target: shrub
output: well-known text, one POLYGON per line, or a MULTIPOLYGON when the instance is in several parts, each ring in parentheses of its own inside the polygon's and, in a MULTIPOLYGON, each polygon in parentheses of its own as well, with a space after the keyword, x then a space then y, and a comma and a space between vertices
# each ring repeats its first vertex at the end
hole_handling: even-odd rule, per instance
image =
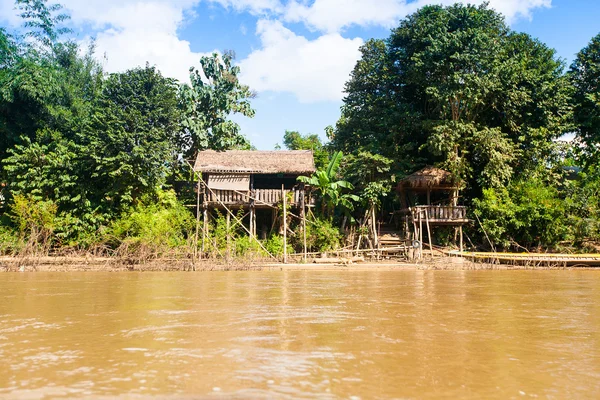
POLYGON ((14 195, 10 210, 10 216, 18 231, 21 240, 27 243, 23 249, 35 253, 41 252, 47 253, 51 245, 54 238, 53 233, 56 225, 57 207, 53 201, 49 200, 42 200, 32 196, 14 195))
POLYGON ((566 237, 568 233, 567 221, 564 201, 559 198, 558 190, 554 187, 546 184, 540 180, 533 177, 526 182, 518 181, 510 184, 507 188, 485 189, 482 198, 474 200, 475 212, 482 224, 485 231, 492 242, 506 248, 516 244, 527 247, 538 246, 553 246, 566 237))
POLYGON ((153 196, 145 196, 140 203, 111 224, 105 233, 106 241, 113 246, 121 246, 131 252, 148 251, 155 255, 159 255, 173 249, 188 246, 188 239, 192 237, 194 232, 196 223, 192 213, 177 201, 174 191, 159 191, 153 196))
MULTIPOLYGON (((330 220, 316 218, 312 220, 307 220, 306 227, 306 234, 307 250, 310 252, 325 252, 339 248, 342 237, 342 235, 338 228, 334 226, 330 220)), ((303 252, 303 238, 302 225, 298 225, 295 230, 295 234, 291 238, 292 243, 297 252, 303 252)))

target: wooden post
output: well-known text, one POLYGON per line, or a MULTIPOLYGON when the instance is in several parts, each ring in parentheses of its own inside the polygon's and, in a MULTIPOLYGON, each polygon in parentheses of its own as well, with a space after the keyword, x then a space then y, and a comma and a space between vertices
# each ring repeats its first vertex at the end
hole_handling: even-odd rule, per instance
POLYGON ((422 210, 419 209, 419 237, 420 247, 419 254, 419 258, 422 258, 423 248, 423 227, 422 214, 422 210))
POLYGON ((427 209, 425 210, 426 224, 427 228, 429 245, 431 258, 433 259, 433 251, 431 233, 430 226, 429 222, 428 211, 427 209))
POLYGON ((463 247, 463 235, 462 224, 460 227, 459 225, 460 242, 460 249, 461 255, 462 257, 463 247))
POLYGON ((305 188, 303 183, 300 187, 301 188, 300 197, 300 209, 302 225, 303 235, 303 259, 306 264, 307 258, 307 247, 306 224, 305 201, 305 188))
POLYGON ((202 242, 202 246, 201 251, 203 255, 205 251, 205 243, 208 231, 209 218, 208 217, 208 209, 206 205, 204 205, 203 208, 203 221, 202 242))
POLYGON ((226 236, 227 244, 227 249, 226 253, 227 257, 227 261, 229 262, 231 253, 230 248, 230 224, 231 220, 230 213, 227 213, 226 220, 226 226, 227 232, 226 236))
POLYGON ((378 236, 377 231, 377 227, 376 218, 375 207, 373 204, 372 206, 371 212, 372 216, 372 227, 374 239, 374 244, 375 248, 379 248, 378 236))
POLYGON ((282 189, 283 211, 283 232, 284 254, 284 263, 287 263, 287 230, 288 226, 287 221, 287 194, 282 184, 282 189))
POLYGON ((254 225, 254 216, 255 210, 253 206, 254 205, 250 205, 249 218, 249 234, 251 239, 255 232, 254 225))
POLYGON ((197 187, 197 192, 196 213, 196 227, 195 232, 194 249, 193 253, 194 257, 194 262, 198 257, 198 240, 199 236, 200 214, 200 186, 201 182, 199 178, 198 180, 197 187))

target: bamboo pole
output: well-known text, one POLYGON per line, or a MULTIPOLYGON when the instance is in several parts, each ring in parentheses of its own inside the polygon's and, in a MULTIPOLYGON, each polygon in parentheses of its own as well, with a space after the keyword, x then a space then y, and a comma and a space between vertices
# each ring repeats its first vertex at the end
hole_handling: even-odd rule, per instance
POLYGON ((205 243, 208 230, 208 222, 209 224, 208 217, 208 210, 205 205, 203 208, 203 219, 202 240, 202 245, 201 249, 202 255, 204 254, 205 250, 205 243))
POLYGON ((426 224, 427 228, 429 245, 431 258, 433 259, 433 250, 431 234, 429 219, 428 215, 428 211, 427 209, 425 210, 426 224))
POLYGON ((303 259, 305 263, 307 260, 307 244, 306 227, 306 223, 305 200, 305 191, 303 183, 301 186, 302 190, 300 194, 301 217, 303 234, 303 254, 304 252, 303 259))
POLYGON ((282 187, 283 211, 283 241, 284 249, 283 247, 284 255, 284 263, 287 263, 287 203, 286 199, 287 197, 284 189, 284 185, 282 183, 282 187))
POLYGON ((377 230, 375 207, 376 206, 372 205, 371 210, 372 225, 374 242, 374 246, 379 249, 379 244, 377 230))
POLYGON ((420 249, 419 250, 419 259, 422 258, 423 254, 423 226, 422 215, 422 211, 419 209, 419 234, 420 249))
POLYGON ((228 263, 230 260, 231 256, 230 243, 231 239, 230 235, 231 215, 228 213, 226 217, 226 224, 227 234, 226 232, 227 248, 226 256, 228 263))
POLYGON ((196 216, 196 226, 195 231, 194 250, 193 255, 194 253, 194 262, 198 257, 198 242, 199 236, 200 214, 200 185, 201 183, 199 179, 198 181, 197 187, 196 216))

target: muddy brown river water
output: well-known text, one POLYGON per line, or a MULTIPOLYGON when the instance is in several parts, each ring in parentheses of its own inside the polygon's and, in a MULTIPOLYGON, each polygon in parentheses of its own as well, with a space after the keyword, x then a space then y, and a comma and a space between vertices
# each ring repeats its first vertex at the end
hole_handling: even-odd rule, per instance
POLYGON ((514 398, 587 399, 600 397, 600 271, 416 271, 307 271, 171 273, 6 273, 0 275, 0 398, 226 398, 428 398, 514 398))

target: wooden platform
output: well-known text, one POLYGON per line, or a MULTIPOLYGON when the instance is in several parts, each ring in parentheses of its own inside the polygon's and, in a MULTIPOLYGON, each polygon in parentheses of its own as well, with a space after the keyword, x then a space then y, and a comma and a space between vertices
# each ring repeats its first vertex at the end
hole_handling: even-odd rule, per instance
POLYGON ((457 251, 452 251, 447 254, 464 257, 475 262, 484 262, 506 264, 540 266, 600 266, 600 254, 569 254, 547 253, 516 253, 482 252, 465 252, 461 253, 457 251))

